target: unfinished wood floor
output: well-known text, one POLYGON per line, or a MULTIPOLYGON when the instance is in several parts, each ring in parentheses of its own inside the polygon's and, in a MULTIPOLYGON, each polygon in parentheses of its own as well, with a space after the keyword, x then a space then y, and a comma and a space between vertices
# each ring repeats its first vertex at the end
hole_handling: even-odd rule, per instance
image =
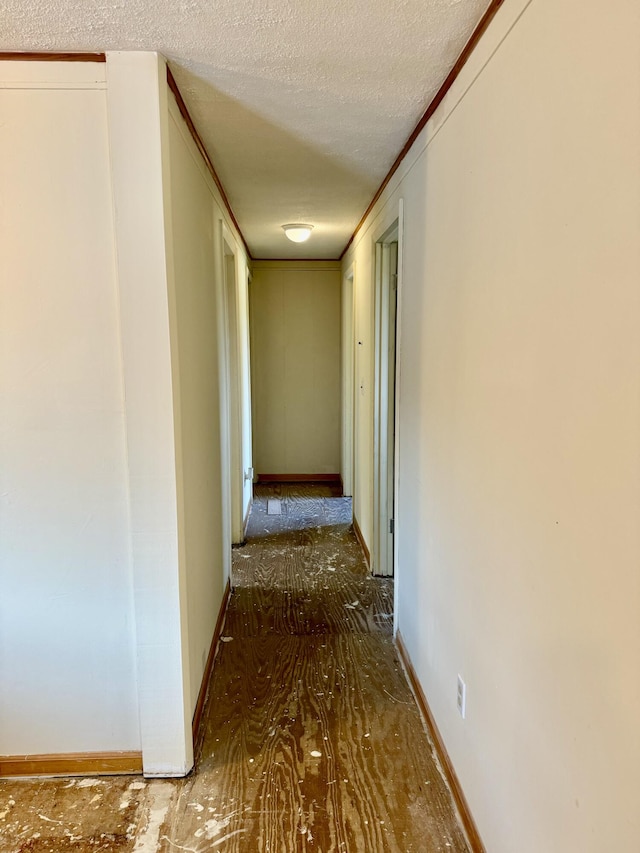
POLYGON ((370 577, 350 525, 350 501, 335 497, 329 487, 258 486, 246 545, 233 551, 233 591, 210 686, 196 771, 184 781, 149 781, 120 778, 84 781, 10 782, 0 788, 0 852, 39 853, 106 851, 110 853, 166 853, 170 851, 248 853, 463 853, 469 852, 392 642, 392 581, 370 577), (267 515, 267 499, 280 499, 281 515, 267 515))
POLYGON ((245 547, 234 550, 234 588, 212 681, 198 771, 182 790, 168 837, 185 849, 201 850, 218 839, 225 853, 388 853, 424 853, 467 850, 446 788, 432 758, 432 750, 392 643, 393 581, 371 578, 351 526, 350 500, 333 497, 328 487, 258 486, 245 547), (267 515, 268 498, 280 498, 282 515, 267 515))

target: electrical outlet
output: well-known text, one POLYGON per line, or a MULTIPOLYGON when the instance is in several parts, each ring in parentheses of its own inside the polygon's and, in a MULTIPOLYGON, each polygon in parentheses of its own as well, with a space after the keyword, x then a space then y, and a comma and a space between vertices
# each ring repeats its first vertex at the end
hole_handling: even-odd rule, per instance
POLYGON ((466 685, 460 675, 457 676, 457 707, 462 719, 465 719, 466 713, 466 685))

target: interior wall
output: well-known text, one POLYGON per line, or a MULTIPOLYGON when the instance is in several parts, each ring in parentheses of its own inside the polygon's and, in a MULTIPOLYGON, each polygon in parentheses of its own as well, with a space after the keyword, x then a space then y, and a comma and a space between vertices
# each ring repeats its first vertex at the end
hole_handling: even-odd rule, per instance
POLYGON ((124 409, 107 124, 104 64, 0 62, 0 187, 0 468, 2 479, 0 490, 0 755, 136 750, 140 748, 136 678, 132 570, 130 559, 124 409))
MULTIPOLYGON (((640 759, 640 543, 637 530, 640 505, 640 334, 640 78, 637 61, 640 9, 632 0, 615 0, 603 17, 600 5, 569 0, 507 0, 450 92, 408 154, 343 260, 345 270, 356 260, 356 325, 370 335, 373 241, 397 215, 399 198, 404 200, 398 535, 398 619, 400 631, 488 851, 502 852, 635 850, 640 827, 637 766, 640 759), (467 684, 466 720, 455 708, 458 673, 467 684)), ((368 443, 358 441, 354 505, 366 507, 370 491, 368 443)), ((356 435, 367 437, 369 409, 356 407, 356 435)), ((370 384, 373 374, 367 358, 364 380, 370 384)))
MULTIPOLYGON (((224 336, 222 226, 226 227, 237 254, 242 351, 243 437, 250 434, 246 283, 246 257, 203 162, 168 91, 165 60, 155 53, 111 52, 104 63, 0 62, 0 98, 4 123, 1 141, 2 403, 2 545, 0 755, 142 750, 145 775, 184 775, 193 765, 191 722, 230 566, 230 528, 224 508, 230 461, 221 428, 227 388, 221 381, 224 336)), ((238 463, 251 465, 250 439, 238 463)))
POLYGON ((355 350, 356 344, 354 332, 353 311, 353 283, 355 272, 353 268, 343 277, 342 284, 341 317, 341 369, 342 389, 341 412, 342 435, 341 442, 341 474, 345 496, 351 496, 353 492, 353 428, 355 357, 355 350))
MULTIPOLYGON (((226 366, 224 346, 225 325, 222 321, 227 294, 222 293, 226 283, 222 224, 242 281, 235 281, 237 299, 234 318, 238 331, 235 337, 240 363, 229 380, 237 382, 241 399, 243 385, 248 384, 248 356, 241 360, 248 322, 246 303, 246 257, 242 244, 227 222, 210 175, 179 112, 175 99, 169 96, 169 132, 172 266, 173 292, 171 315, 175 411, 179 429, 177 436, 181 513, 180 531, 186 568, 189 636, 190 704, 194 712, 230 568, 231 550, 230 515, 228 511, 229 467, 234 463, 241 468, 245 459, 231 460, 227 429, 222 420, 227 416, 229 386, 222 379, 226 366)), ((245 496, 241 507, 247 511, 251 495, 245 496)), ((247 407, 240 405, 240 419, 247 407)))
POLYGON ((221 285, 214 247, 215 216, 218 212, 211 193, 200 155, 192 149, 192 143, 177 109, 171 105, 169 126, 174 299, 172 305, 172 348, 174 352, 174 386, 178 389, 175 409, 181 425, 177 434, 181 507, 181 533, 187 570, 187 589, 189 636, 190 694, 191 712, 194 712, 217 617, 224 593, 224 558, 223 547, 221 411, 220 404, 221 345, 217 329, 218 299, 216 291, 221 285))
POLYGON ((144 774, 150 776, 183 776, 193 767, 192 716, 190 704, 190 682, 187 571, 181 527, 181 482, 178 476, 180 415, 172 366, 174 353, 171 345, 170 324, 173 293, 169 143, 166 65, 157 53, 126 51, 107 53, 107 93, 111 163, 124 385, 136 636, 139 715, 144 774))
POLYGON ((340 470, 340 417, 341 395, 340 364, 341 342, 341 275, 339 262, 256 261, 253 265, 250 299, 254 448, 256 474, 337 474, 340 470))

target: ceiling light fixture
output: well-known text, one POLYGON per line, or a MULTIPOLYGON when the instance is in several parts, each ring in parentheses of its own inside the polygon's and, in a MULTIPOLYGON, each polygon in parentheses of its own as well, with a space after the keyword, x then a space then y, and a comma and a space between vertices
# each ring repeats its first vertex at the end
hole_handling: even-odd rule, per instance
POLYGON ((313 229, 312 225, 300 223, 284 224, 282 227, 288 239, 296 243, 301 243, 306 241, 310 236, 313 229))

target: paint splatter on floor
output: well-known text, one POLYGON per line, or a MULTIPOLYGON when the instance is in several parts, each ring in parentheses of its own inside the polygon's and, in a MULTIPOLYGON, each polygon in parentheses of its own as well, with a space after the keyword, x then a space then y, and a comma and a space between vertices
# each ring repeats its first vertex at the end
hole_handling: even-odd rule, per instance
POLYGON ((233 591, 223 632, 235 641, 220 647, 212 679, 197 773, 184 784, 167 838, 178 847, 198 851, 221 848, 227 853, 317 851, 328 853, 429 853, 433 851, 468 851, 454 811, 392 642, 393 580, 371 578, 351 527, 351 501, 336 496, 329 487, 258 486, 244 548, 234 551, 233 591), (280 500, 280 515, 268 514, 269 501, 280 500))
POLYGON ((392 642, 393 581, 370 577, 350 524, 350 502, 325 486, 258 486, 245 548, 233 550, 233 590, 204 715, 196 771, 184 780, 152 781, 123 777, 84 780, 0 781, 0 853, 167 853, 171 851, 253 853, 469 853, 451 802, 392 642), (280 500, 280 515, 268 515, 268 500, 280 500))
POLYGON ((139 842, 147 838, 152 816, 156 813, 158 799, 167 798, 166 812, 174 792, 174 784, 162 781, 147 782, 133 777, 104 777, 97 779, 7 780, 0 782, 0 852, 5 853, 56 853, 60 851, 111 853, 127 853, 134 850, 146 853, 157 850, 157 844, 138 847, 139 842))

